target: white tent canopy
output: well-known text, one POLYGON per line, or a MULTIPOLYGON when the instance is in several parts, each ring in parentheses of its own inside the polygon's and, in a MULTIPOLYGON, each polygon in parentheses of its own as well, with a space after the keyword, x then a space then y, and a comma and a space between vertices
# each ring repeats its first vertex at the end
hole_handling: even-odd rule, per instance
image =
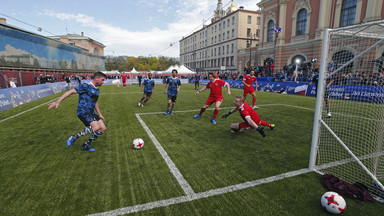
POLYGON ((187 66, 181 65, 178 70, 178 73, 181 74, 195 74, 197 73, 193 71, 186 67, 187 66))

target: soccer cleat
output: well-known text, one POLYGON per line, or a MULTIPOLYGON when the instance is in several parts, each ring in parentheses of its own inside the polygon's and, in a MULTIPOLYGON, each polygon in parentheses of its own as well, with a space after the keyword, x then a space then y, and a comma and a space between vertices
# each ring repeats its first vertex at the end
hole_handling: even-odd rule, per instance
POLYGON ((258 109, 259 107, 255 105, 251 108, 254 109, 258 109))
POLYGON ((168 115, 168 109, 164 114, 164 115, 168 115))
POLYGON ((141 103, 141 107, 144 107, 144 105, 145 104, 141 103))
POLYGON ((170 111, 170 115, 173 115, 173 111, 170 111))
POLYGON ((264 131, 264 128, 259 127, 256 129, 263 137, 263 139, 266 135, 264 131))
POLYGON ((200 114, 197 114, 193 117, 195 118, 199 118, 200 116, 200 114))
POLYGON ((69 148, 76 140, 76 138, 72 136, 69 136, 68 140, 67 138, 67 144, 69 148))
POLYGON ((331 112, 328 112, 326 117, 329 118, 331 118, 331 112))
POLYGON ((216 124, 216 120, 214 119, 212 119, 211 122, 215 125, 216 124))
POLYGON ((94 149, 93 149, 91 145, 89 145, 86 147, 82 146, 82 150, 89 151, 89 152, 93 152, 96 150, 94 149))
POLYGON ((139 102, 138 105, 138 107, 141 107, 142 104, 139 102))
POLYGON ((270 128, 272 131, 275 127, 275 124, 270 124, 270 128))

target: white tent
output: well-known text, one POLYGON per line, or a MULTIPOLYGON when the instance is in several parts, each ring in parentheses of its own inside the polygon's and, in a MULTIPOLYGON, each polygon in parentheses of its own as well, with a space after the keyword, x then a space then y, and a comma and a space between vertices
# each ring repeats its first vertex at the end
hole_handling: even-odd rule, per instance
POLYGON ((161 72, 166 73, 170 73, 173 71, 171 70, 177 69, 175 70, 179 70, 179 66, 175 65, 171 65, 173 66, 170 66, 165 70, 161 72))
POLYGON ((182 65, 181 65, 178 70, 178 73, 181 74, 195 74, 197 73, 187 68, 186 66, 182 65))

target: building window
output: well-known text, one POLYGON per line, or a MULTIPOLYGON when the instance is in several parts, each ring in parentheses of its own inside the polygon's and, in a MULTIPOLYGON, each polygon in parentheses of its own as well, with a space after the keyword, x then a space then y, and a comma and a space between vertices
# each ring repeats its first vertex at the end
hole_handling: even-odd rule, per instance
POLYGON ((218 55, 221 55, 221 47, 218 47, 218 55))
POLYGON ((228 55, 229 51, 229 45, 227 45, 227 52, 226 52, 228 55))
POLYGON ((273 42, 274 38, 274 21, 272 20, 271 19, 268 23, 267 39, 267 42, 273 42))
POLYGON ((231 49, 231 53, 235 52, 234 51, 234 44, 230 45, 232 46, 231 49))
POLYGON ((251 24, 252 17, 250 16, 248 16, 248 24, 251 24))
POLYGON ((357 0, 343 0, 341 11, 340 23, 340 27, 354 24, 355 18, 355 14, 356 10, 357 0))
POLYGON ((224 56, 225 52, 225 47, 223 45, 222 49, 222 53, 224 56))
POLYGON ((230 19, 228 19, 227 22, 227 27, 231 26, 230 25, 230 19))
POLYGON ((223 33, 223 42, 225 39, 225 33, 223 33))
POLYGON ((256 32, 256 37, 259 37, 260 35, 260 29, 257 29, 256 32))
POLYGON ((219 31, 221 31, 221 22, 219 25, 219 31))
POLYGON ((234 38, 235 37, 234 30, 233 28, 232 30, 232 38, 234 38))
POLYGON ((260 25, 261 19, 260 17, 257 17, 257 25, 260 25))
POLYGON ((236 24, 235 23, 235 17, 232 17, 232 25, 236 24))
POLYGON ((226 21, 224 21, 223 24, 223 29, 225 29, 226 25, 226 21))
POLYGON ((301 9, 298 13, 297 17, 296 30, 296 35, 304 35, 306 32, 307 14, 307 10, 305 9, 301 9))
POLYGON ((249 28, 247 28, 247 37, 250 37, 251 35, 251 29, 249 28))

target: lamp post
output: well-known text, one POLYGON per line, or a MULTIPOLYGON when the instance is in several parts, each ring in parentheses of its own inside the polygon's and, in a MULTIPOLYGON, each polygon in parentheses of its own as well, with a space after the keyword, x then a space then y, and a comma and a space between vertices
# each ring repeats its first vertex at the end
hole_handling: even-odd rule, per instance
POLYGON ((250 71, 252 65, 251 64, 252 59, 251 56, 252 49, 251 51, 252 44, 252 40, 256 40, 256 34, 252 34, 254 35, 249 35, 249 39, 247 39, 247 47, 248 45, 250 55, 249 56, 249 63, 248 67, 250 71))

